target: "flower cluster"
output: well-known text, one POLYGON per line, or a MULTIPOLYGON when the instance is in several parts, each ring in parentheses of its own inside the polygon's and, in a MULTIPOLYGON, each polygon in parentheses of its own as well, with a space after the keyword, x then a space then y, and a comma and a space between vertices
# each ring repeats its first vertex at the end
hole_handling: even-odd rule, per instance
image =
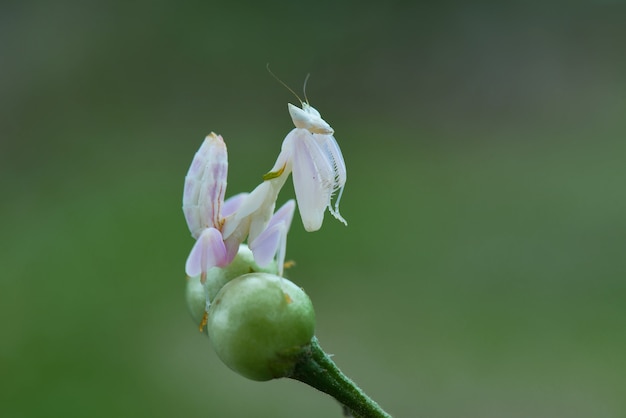
POLYGON ((346 180, 346 169, 342 154, 333 135, 334 131, 321 117, 318 111, 307 103, 302 103, 302 109, 289 103, 289 111, 295 127, 284 139, 280 153, 271 171, 263 176, 263 181, 251 193, 239 193, 225 200, 228 166, 226 146, 221 136, 212 133, 208 135, 194 157, 186 177, 183 198, 183 210, 191 235, 196 241, 187 259, 185 270, 189 277, 200 277, 201 283, 205 283, 208 271, 214 267, 226 267, 233 261, 242 243, 246 241, 258 265, 263 268, 276 259, 278 275, 282 277, 286 248, 286 238, 295 210, 295 202, 290 200, 274 213, 276 200, 290 173, 293 174, 294 187, 301 217, 306 231, 316 231, 321 227, 326 207, 331 214, 345 224, 339 212, 339 202, 346 180), (332 200, 335 193, 337 198, 333 205, 332 200))

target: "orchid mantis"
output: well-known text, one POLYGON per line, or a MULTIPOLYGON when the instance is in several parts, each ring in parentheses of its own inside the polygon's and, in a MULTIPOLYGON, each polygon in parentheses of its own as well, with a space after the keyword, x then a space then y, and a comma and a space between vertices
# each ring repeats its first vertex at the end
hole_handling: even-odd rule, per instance
POLYGON ((286 248, 286 238, 295 210, 295 202, 290 200, 274 213, 277 197, 289 174, 293 173, 294 187, 301 217, 306 231, 316 231, 321 227, 326 207, 335 218, 346 224, 345 219, 339 214, 339 204, 346 180, 346 167, 341 151, 333 135, 334 131, 315 108, 300 100, 302 109, 288 103, 288 109, 295 127, 284 139, 279 156, 271 171, 263 177, 263 181, 251 193, 242 193, 225 200, 228 166, 226 146, 221 136, 212 133, 207 136, 194 158, 185 179, 185 187, 183 197, 183 212, 192 235, 196 240, 186 262, 186 274, 191 277, 200 276, 202 284, 206 281, 207 273, 212 267, 224 267, 230 264, 236 255, 240 245, 246 240, 256 262, 263 268, 276 258, 280 277, 283 273, 286 248), (333 205, 332 199, 337 192, 337 197, 333 205))
MULTIPOLYGON (((317 110, 309 104, 305 94, 305 101, 301 100, 297 94, 268 69, 269 73, 294 94, 301 104, 301 109, 288 102, 288 110, 295 127, 284 139, 280 153, 272 170, 263 177, 267 180, 284 177, 292 171, 295 191, 300 213, 305 229, 310 232, 318 230, 322 224, 326 207, 334 217, 346 225, 346 221, 339 212, 339 204, 347 178, 346 166, 340 149, 333 135, 334 130, 321 116, 317 110), (332 198, 338 191, 337 197, 333 205, 332 198)), ((305 92, 308 74, 304 84, 305 92)))

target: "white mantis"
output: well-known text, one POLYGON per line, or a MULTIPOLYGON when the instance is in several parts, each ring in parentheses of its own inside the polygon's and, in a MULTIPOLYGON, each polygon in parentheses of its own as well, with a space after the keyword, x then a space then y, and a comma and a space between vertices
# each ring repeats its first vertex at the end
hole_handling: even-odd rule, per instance
POLYGON ((288 109, 295 127, 286 137, 283 142, 281 151, 273 168, 263 179, 270 179, 286 176, 293 171, 294 187, 303 224, 307 231, 316 231, 321 227, 326 207, 334 217, 346 225, 345 219, 340 215, 339 204, 347 178, 346 166, 340 149, 333 135, 334 129, 323 119, 318 111, 308 103, 306 96, 306 83, 308 79, 308 74, 304 84, 305 101, 301 100, 298 95, 272 73, 268 66, 268 71, 282 84, 295 95, 301 104, 302 108, 297 107, 289 102, 288 109), (333 206, 331 201, 333 196, 338 192, 337 198, 333 206))
POLYGON ((224 201, 228 165, 226 147, 221 136, 211 133, 205 140, 193 160, 186 177, 183 198, 183 209, 188 226, 196 242, 190 253, 186 263, 186 274, 191 277, 199 275, 204 283, 209 268, 226 266, 233 260, 241 243, 246 239, 257 263, 263 268, 276 258, 279 273, 282 277, 286 248, 286 238, 295 208, 295 202, 290 200, 274 213, 277 197, 289 174, 293 173, 294 187, 303 224, 307 231, 316 231, 321 227, 326 207, 335 218, 346 224, 339 212, 339 203, 346 180, 346 167, 339 147, 333 136, 334 130, 321 117, 316 109, 299 99, 303 108, 288 104, 288 108, 295 127, 284 139, 280 153, 272 170, 263 177, 264 181, 250 193, 241 193, 224 201), (330 200, 337 191, 338 195, 333 206, 330 200))

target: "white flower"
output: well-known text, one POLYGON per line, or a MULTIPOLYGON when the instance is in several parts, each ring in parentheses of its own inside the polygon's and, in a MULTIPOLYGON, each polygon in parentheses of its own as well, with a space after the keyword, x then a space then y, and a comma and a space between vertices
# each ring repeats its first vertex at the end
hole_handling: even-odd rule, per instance
POLYGON ((204 141, 194 158, 186 177, 183 198, 183 211, 189 228, 196 241, 188 257, 186 264, 186 274, 191 277, 200 275, 203 283, 206 279, 206 272, 213 267, 225 267, 233 260, 241 243, 248 237, 248 242, 257 263, 261 266, 266 266, 278 254, 279 270, 281 274, 286 250, 286 235, 290 225, 295 205, 293 201, 288 201, 275 215, 273 212, 277 195, 285 180, 278 179, 265 181, 249 194, 244 193, 236 195, 224 201, 228 166, 226 146, 221 136, 211 133, 204 141))
POLYGON ((223 229, 223 236, 226 241, 241 242, 248 236, 248 244, 253 253, 256 262, 262 267, 268 265, 276 254, 279 273, 282 277, 286 250, 286 236, 290 226, 295 208, 295 201, 289 200, 274 214, 275 205, 278 194, 284 183, 283 179, 276 179, 265 181, 248 194, 243 193, 238 196, 240 203, 234 213, 226 218, 223 229))

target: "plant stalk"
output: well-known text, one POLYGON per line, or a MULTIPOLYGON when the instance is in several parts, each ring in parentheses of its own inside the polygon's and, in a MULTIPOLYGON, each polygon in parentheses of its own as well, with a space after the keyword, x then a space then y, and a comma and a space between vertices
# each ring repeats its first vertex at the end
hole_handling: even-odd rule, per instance
POLYGON ((350 379, 345 375, 341 371, 326 353, 322 350, 316 337, 314 336, 309 347, 303 353, 289 377, 307 384, 333 397, 352 413, 355 418, 393 418, 382 409, 374 400, 369 397, 350 379))

